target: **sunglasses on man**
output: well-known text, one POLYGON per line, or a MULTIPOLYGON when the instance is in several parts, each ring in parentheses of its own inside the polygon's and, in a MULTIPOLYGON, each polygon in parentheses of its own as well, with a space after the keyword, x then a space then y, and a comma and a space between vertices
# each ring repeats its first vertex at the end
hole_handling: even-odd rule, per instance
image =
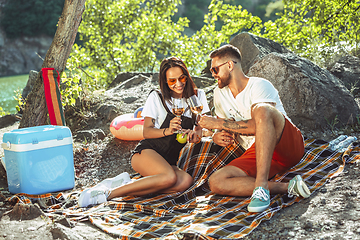
POLYGON ((187 81, 187 77, 186 75, 182 75, 178 78, 168 78, 167 81, 168 85, 172 85, 176 84, 177 80, 178 80, 183 83, 186 83, 187 81))
POLYGON ((217 66, 210 68, 211 73, 214 74, 218 74, 219 72, 219 68, 224 65, 232 61, 232 63, 233 61, 235 65, 237 62, 232 60, 229 61, 225 62, 217 66))

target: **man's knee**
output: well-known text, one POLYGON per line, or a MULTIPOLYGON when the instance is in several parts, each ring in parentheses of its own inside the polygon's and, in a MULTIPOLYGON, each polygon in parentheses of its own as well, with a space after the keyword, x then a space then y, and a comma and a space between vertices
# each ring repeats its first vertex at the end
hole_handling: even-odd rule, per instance
POLYGON ((218 172, 220 171, 217 171, 215 172, 210 176, 208 181, 209 185, 211 191, 215 193, 220 194, 221 190, 219 189, 221 189, 219 185, 220 182, 219 182, 221 178, 221 173, 218 172))
POLYGON ((277 109, 273 106, 269 104, 258 104, 254 106, 253 111, 253 116, 255 120, 255 125, 266 124, 272 124, 278 132, 282 132, 283 128, 285 124, 285 118, 283 114, 277 109))
POLYGON ((252 111, 255 116, 255 120, 256 118, 263 119, 269 119, 278 116, 282 116, 281 112, 274 107, 273 105, 266 103, 258 103, 253 107, 252 111))
POLYGON ((224 167, 215 172, 210 176, 208 181, 210 189, 212 192, 220 195, 228 195, 228 186, 225 184, 229 184, 228 180, 231 178, 236 177, 240 177, 247 176, 247 174, 239 168, 234 166, 230 166, 228 165, 224 167))

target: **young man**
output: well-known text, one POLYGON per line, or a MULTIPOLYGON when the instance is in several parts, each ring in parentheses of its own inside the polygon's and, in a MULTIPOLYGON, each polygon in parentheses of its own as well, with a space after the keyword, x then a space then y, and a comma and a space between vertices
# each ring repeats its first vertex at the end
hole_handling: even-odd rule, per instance
POLYGON ((225 45, 214 51, 209 55, 212 60, 211 69, 212 75, 218 82, 218 86, 214 91, 214 99, 215 113, 220 118, 213 118, 205 116, 201 117, 199 125, 204 128, 221 130, 213 135, 213 141, 217 144, 224 147, 234 143, 235 138, 240 141, 246 150, 244 154, 210 176, 209 183, 211 190, 217 194, 235 196, 252 196, 248 209, 251 212, 261 212, 268 208, 270 201, 270 194, 282 194, 287 192, 291 195, 310 197, 310 191, 299 174, 288 183, 268 181, 275 175, 285 171, 298 163, 304 154, 304 144, 302 134, 287 116, 279 97, 278 92, 270 82, 262 78, 248 77, 243 73, 241 66, 241 55, 239 50, 231 45, 225 45))

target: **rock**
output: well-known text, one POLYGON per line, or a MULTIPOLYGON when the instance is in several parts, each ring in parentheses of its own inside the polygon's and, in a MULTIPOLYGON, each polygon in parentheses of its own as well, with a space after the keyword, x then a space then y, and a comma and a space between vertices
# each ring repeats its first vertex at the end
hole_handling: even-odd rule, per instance
POLYGON ((129 72, 125 72, 123 73, 119 73, 111 83, 109 84, 108 89, 114 88, 114 87, 118 86, 118 85, 123 83, 134 77, 136 77, 140 74, 147 77, 151 77, 153 75, 155 75, 151 78, 154 80, 152 81, 158 81, 158 74, 156 73, 141 73, 129 72))
POLYGON ((16 203, 14 207, 9 214, 11 219, 14 220, 29 220, 34 219, 40 216, 46 216, 42 210, 40 209, 39 205, 35 204, 30 204, 16 203))
POLYGON ((240 50, 242 56, 241 65, 243 70, 246 75, 252 65, 253 65, 268 54, 273 52, 280 53, 291 53, 291 51, 286 48, 282 45, 269 39, 263 38, 250 33, 245 32, 239 34, 233 38, 230 42, 230 44, 236 47, 240 50))
POLYGON ((327 191, 328 190, 324 187, 323 186, 320 190, 321 193, 326 193, 327 191))
POLYGON ((52 235, 53 239, 60 239, 73 240, 77 240, 86 239, 80 235, 76 232, 75 231, 71 231, 70 229, 63 226, 55 223, 54 225, 49 227, 52 235))
POLYGON ((100 116, 106 120, 104 121, 111 121, 116 117, 119 115, 117 109, 117 108, 114 104, 110 103, 107 102, 107 103, 101 105, 97 111, 96 112, 98 116, 100 116))
POLYGON ((200 77, 192 76, 192 78, 196 86, 201 89, 204 89, 213 85, 217 82, 216 81, 214 78, 210 77, 206 77, 202 76, 200 77))
POLYGON ((210 72, 211 64, 211 60, 208 60, 206 63, 206 67, 202 70, 201 75, 203 77, 213 78, 212 77, 212 73, 210 72))
POLYGON ((343 126, 354 123, 355 117, 359 114, 360 110, 353 97, 340 80, 333 75, 328 71, 319 67, 310 61, 291 53, 282 54, 276 53, 270 53, 250 68, 248 76, 262 77, 271 81, 278 91, 286 112, 295 124, 303 131, 307 134, 314 132, 323 132, 336 126, 343 126))
POLYGON ((20 121, 21 117, 19 115, 15 114, 9 114, 11 115, 6 115, 2 117, 0 117, 0 128, 4 128, 14 124, 15 123, 19 121, 20 121))
POLYGON ((102 140, 106 137, 106 135, 103 130, 99 129, 89 129, 91 130, 86 130, 78 131, 75 136, 74 135, 75 140, 80 142, 85 140, 88 142, 95 141, 99 139, 102 140))
POLYGON ((123 99, 124 103, 129 104, 137 100, 139 98, 137 97, 128 97, 123 99))
POLYGON ((358 57, 352 56, 344 56, 336 62, 330 70, 330 72, 341 80, 344 84, 347 89, 352 92, 352 94, 356 97, 360 97, 360 60, 358 57))
MULTIPOLYGON (((234 37, 229 43, 230 44, 236 47, 240 50, 242 56, 241 65, 244 73, 247 74, 251 66, 268 54, 272 52, 283 53, 290 53, 292 52, 282 45, 269 39, 263 38, 247 32, 243 32, 234 37)), ((202 71, 202 76, 212 78, 212 75, 210 71, 211 64, 211 60, 207 60, 207 66, 202 71)))
POLYGON ((306 221, 303 227, 305 229, 312 229, 314 227, 312 222, 310 221, 306 221))
POLYGON ((127 89, 139 84, 148 79, 150 77, 145 76, 141 74, 139 74, 123 82, 117 86, 112 89, 107 92, 109 92, 113 91, 114 92, 121 91, 123 89, 127 89))
POLYGON ((69 219, 62 215, 63 216, 54 216, 53 222, 58 223, 64 226, 70 228, 72 228, 76 225, 73 222, 69 221, 69 219))
POLYGON ((12 75, 23 74, 27 74, 31 70, 40 70, 43 60, 39 56, 45 57, 46 53, 50 46, 52 42, 52 37, 45 36, 35 37, 22 37, 14 39, 8 39, 3 31, 0 31, 0 37, 3 41, 3 44, 0 45, 0 76, 12 75))
POLYGON ((122 83, 112 88, 107 90, 103 95, 104 101, 108 104, 115 104, 118 110, 119 110, 119 114, 128 113, 133 113, 135 110, 144 105, 148 95, 152 89, 158 89, 158 83, 153 81, 151 77, 146 77, 145 75, 139 74, 138 76, 134 76, 122 83))
POLYGON ((38 73, 37 71, 31 70, 29 74, 29 78, 25 87, 22 92, 22 98, 25 99, 26 99, 27 96, 31 91, 36 80, 38 73))

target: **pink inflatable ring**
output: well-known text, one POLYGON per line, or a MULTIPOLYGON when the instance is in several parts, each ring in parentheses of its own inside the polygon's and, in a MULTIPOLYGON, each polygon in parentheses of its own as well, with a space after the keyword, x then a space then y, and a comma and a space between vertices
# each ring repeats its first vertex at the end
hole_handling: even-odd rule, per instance
POLYGON ((144 138, 143 135, 143 130, 144 118, 134 118, 134 114, 125 114, 117 117, 111 122, 110 126, 110 130, 114 137, 115 137, 122 140, 126 140, 130 141, 141 140, 144 138))

